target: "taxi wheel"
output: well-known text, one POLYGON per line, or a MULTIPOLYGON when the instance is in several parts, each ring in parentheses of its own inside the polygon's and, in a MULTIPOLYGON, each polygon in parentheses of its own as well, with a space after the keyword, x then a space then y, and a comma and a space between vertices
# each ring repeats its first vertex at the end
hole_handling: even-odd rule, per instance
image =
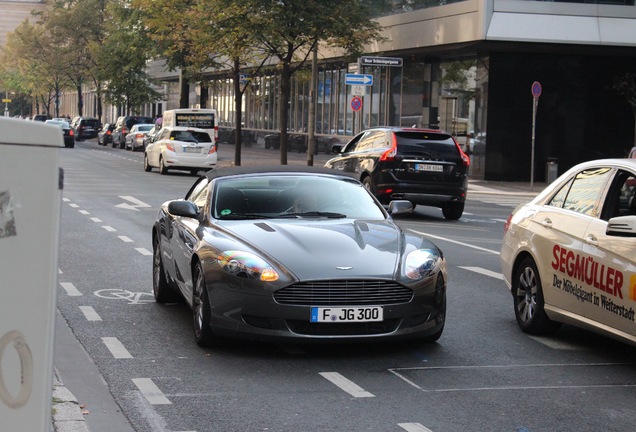
POLYGON ((527 256, 520 264, 517 269, 512 290, 514 301, 514 307, 516 319, 519 326, 526 333, 538 335, 543 335, 552 333, 560 327, 560 323, 555 322, 549 319, 544 309, 544 301, 540 277, 534 260, 527 256))
POLYGON ((208 347, 214 344, 214 336, 210 327, 211 311, 207 288, 204 277, 204 273, 201 262, 198 262, 195 267, 193 278, 194 283, 193 292, 193 320, 194 334, 197 345, 204 347, 208 347))

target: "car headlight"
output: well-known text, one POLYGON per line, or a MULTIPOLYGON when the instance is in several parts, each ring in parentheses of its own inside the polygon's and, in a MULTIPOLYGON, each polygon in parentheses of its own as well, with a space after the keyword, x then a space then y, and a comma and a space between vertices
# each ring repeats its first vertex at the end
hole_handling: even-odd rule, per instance
POLYGON ((243 251, 225 251, 218 256, 217 263, 222 269, 235 276, 253 279, 258 279, 262 281, 272 282, 279 279, 278 273, 264 260, 258 256, 252 253, 243 251))
POLYGON ((439 258, 439 255, 430 250, 424 249, 420 249, 409 252, 405 261, 405 274, 408 278, 416 280, 424 278, 431 275, 435 269, 439 258))

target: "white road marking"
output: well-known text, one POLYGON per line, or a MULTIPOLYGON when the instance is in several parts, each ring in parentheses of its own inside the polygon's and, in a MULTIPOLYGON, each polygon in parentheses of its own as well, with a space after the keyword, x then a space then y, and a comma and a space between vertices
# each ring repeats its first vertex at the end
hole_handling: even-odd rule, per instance
POLYGON ((498 279, 503 280, 503 277, 501 273, 478 267, 462 266, 457 266, 460 268, 487 276, 498 279))
POLYGON ((107 231, 111 232, 115 232, 118 231, 114 228, 110 226, 105 225, 107 226, 102 226, 102 228, 103 228, 107 231))
POLYGON ((127 209, 132 210, 139 211, 139 208, 146 208, 151 207, 150 205, 143 202, 131 196, 118 196, 121 198, 128 201, 132 202, 134 204, 122 203, 115 206, 115 207, 127 209))
POLYGON ((508 221, 505 219, 500 219, 494 218, 496 219, 492 219, 498 222, 506 223, 508 221))
POLYGON ((458 366, 420 367, 387 369, 392 373, 410 385, 424 392, 457 392, 482 391, 532 390, 545 389, 574 389, 597 388, 617 388, 636 387, 636 384, 600 384, 578 385, 547 385, 525 386, 524 385, 514 386, 482 387, 458 388, 425 389, 403 376, 399 371, 406 371, 447 370, 454 369, 458 370, 483 369, 517 369, 528 368, 565 367, 569 368, 578 367, 599 367, 618 366, 633 365, 633 363, 575 363, 571 364, 529 364, 507 365, 458 366))
POLYGON ((59 284, 62 286, 62 287, 66 292, 68 296, 82 296, 83 294, 75 287, 73 283, 70 283, 64 282, 59 284))
POLYGON ((335 372, 320 372, 320 375, 334 384, 341 389, 355 397, 376 397, 371 393, 366 391, 357 385, 340 374, 335 372))
POLYGON ((154 254, 153 253, 144 248, 135 248, 138 252, 145 256, 149 256, 154 254))
POLYGON ((133 240, 126 236, 118 236, 121 240, 128 243, 129 242, 133 242, 133 240))
POLYGON ((68 205, 73 208, 77 208, 80 206, 77 204, 72 203, 68 205))
POLYGON ((114 358, 119 359, 132 358, 132 356, 127 350, 121 342, 115 337, 102 337, 103 342, 110 351, 114 358))
POLYGON ((460 245, 474 249, 486 252, 497 255, 499 255, 499 251, 495 251, 477 246, 471 244, 458 241, 448 238, 434 235, 416 230, 410 229, 412 232, 432 238, 460 245))
POLYGON ((399 423, 398 426, 399 426, 408 432, 432 432, 432 431, 419 423, 399 423))
POLYGON ((102 222, 102 220, 96 217, 93 217, 90 219, 94 222, 98 223, 102 222))
POLYGON ((63 198, 63 201, 66 202, 70 202, 70 199, 68 198, 63 198))
POLYGON ((138 388, 142 394, 150 404, 155 405, 163 405, 172 404, 150 378, 135 378, 131 380, 138 388))
POLYGON ((84 215, 88 215, 91 213, 85 210, 79 210, 79 214, 80 213, 84 215))
POLYGON ((93 307, 89 306, 79 306, 80 310, 81 310, 88 321, 102 321, 102 319, 99 315, 94 309, 93 307))

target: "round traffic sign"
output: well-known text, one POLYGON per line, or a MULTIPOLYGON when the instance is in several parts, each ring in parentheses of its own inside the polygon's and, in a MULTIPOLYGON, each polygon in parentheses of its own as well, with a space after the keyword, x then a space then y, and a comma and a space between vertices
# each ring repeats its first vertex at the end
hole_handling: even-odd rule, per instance
POLYGON ((536 81, 532 84, 531 90, 533 97, 537 98, 541 95, 542 91, 542 87, 540 83, 536 81))
POLYGON ((351 107, 353 111, 359 111, 362 107, 362 98, 358 96, 354 96, 351 101, 351 107))

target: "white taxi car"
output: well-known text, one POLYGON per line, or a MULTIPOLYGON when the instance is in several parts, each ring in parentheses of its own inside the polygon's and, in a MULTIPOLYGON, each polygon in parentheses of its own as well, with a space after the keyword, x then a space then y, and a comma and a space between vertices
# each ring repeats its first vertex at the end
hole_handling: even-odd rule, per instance
POLYGON ((175 126, 163 128, 147 146, 144 153, 144 169, 148 172, 157 167, 161 174, 165 174, 171 169, 189 170, 194 176, 199 171, 213 169, 217 163, 217 153, 214 141, 206 130, 195 128, 175 126))
POLYGON ((523 331, 532 334, 547 334, 557 330, 561 323, 567 323, 603 334, 636 345, 636 159, 606 159, 582 163, 568 170, 530 202, 517 208, 507 221, 500 256, 503 277, 513 296, 514 310, 518 324, 523 331))

